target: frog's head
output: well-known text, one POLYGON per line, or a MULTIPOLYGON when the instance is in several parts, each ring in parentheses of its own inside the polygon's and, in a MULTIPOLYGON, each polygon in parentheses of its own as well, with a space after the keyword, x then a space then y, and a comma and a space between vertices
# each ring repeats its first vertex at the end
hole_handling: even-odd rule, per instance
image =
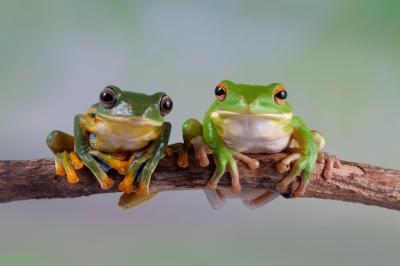
POLYGON ((286 100, 288 94, 285 88, 281 84, 273 83, 265 86, 259 85, 254 85, 236 84, 233 82, 228 80, 224 80, 217 85, 215 89, 216 100, 213 106, 211 115, 254 115, 276 120, 290 120, 292 117, 292 107, 286 100))
POLYGON ((99 102, 97 105, 97 115, 107 119, 125 121, 123 120, 136 121, 143 123, 152 123, 161 125, 164 120, 164 116, 171 112, 173 105, 171 98, 161 91, 152 95, 148 95, 139 93, 124 91, 115 86, 111 85, 104 88, 99 97, 99 102))

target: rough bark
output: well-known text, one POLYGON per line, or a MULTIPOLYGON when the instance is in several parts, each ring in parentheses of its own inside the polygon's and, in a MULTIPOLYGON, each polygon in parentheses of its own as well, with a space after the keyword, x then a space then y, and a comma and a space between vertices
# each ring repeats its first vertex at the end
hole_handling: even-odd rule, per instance
MULTIPOLYGON (((326 181, 321 177, 324 167, 324 163, 319 163, 316 167, 312 178, 303 197, 337 200, 378 206, 396 210, 400 210, 400 171, 359 163, 341 161, 344 166, 340 169, 334 169, 332 179, 326 181)), ((22 200, 57 198, 70 198, 117 191, 117 185, 122 178, 117 173, 110 176, 116 181, 113 188, 107 191, 102 190, 93 176, 87 169, 79 170, 80 182, 76 184, 68 184, 64 178, 56 176, 54 172, 54 161, 49 159, 26 161, 0 161, 0 203, 22 200)), ((184 169, 178 168, 175 164, 176 158, 166 158, 161 161, 152 178, 151 191, 156 192, 172 190, 202 189, 213 172, 213 165, 203 168, 196 166, 192 159, 191 167, 184 169)), ((285 176, 276 171, 274 165, 285 155, 279 154, 273 155, 251 155, 260 160, 261 168, 252 171, 243 164, 239 163, 242 188, 262 188, 274 190, 275 185, 285 176)), ((230 186, 230 177, 226 174, 220 182, 220 186, 226 187, 230 186)))

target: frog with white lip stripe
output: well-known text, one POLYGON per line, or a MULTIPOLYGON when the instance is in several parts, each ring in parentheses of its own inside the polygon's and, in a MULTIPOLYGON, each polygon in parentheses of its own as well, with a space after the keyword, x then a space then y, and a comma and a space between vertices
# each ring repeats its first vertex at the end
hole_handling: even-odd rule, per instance
MULTIPOLYGON (((288 95, 287 91, 281 84, 273 83, 265 86, 261 85, 255 85, 237 84, 228 80, 224 80, 217 85, 215 89, 216 99, 204 116, 203 124, 193 118, 183 124, 184 149, 180 149, 178 163, 182 167, 188 167, 187 151, 193 147, 200 166, 205 166, 209 164, 207 154, 213 154, 216 170, 206 186, 210 189, 216 189, 219 181, 227 169, 230 173, 232 181, 232 190, 239 193, 241 189, 236 159, 244 161, 250 168, 255 169, 259 167, 258 161, 243 154, 260 153, 272 154, 287 151, 291 148, 292 153, 276 166, 281 173, 289 170, 291 163, 295 162, 287 176, 277 185, 276 190, 281 193, 288 192, 289 185, 301 174, 301 183, 291 194, 298 196, 303 194, 312 174, 318 158, 323 158, 321 151, 325 143, 324 137, 318 131, 311 131, 300 117, 293 115, 292 108, 286 99, 288 95)), ((328 175, 331 171, 325 171, 328 175)))

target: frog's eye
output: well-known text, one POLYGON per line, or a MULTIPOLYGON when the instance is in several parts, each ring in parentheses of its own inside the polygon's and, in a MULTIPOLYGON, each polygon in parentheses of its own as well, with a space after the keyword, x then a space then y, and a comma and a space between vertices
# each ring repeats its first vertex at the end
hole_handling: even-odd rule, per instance
POLYGON ((163 96, 160 102, 160 112, 162 116, 164 116, 168 114, 172 111, 173 107, 173 103, 172 99, 168 96, 164 95, 166 96, 163 96))
POLYGON ((287 91, 285 90, 283 86, 278 86, 274 94, 274 98, 276 103, 279 104, 283 104, 285 101, 288 95, 287 91))
POLYGON ((115 90, 111 87, 106 87, 100 94, 99 99, 100 97, 100 102, 104 108, 109 109, 113 107, 117 99, 117 94, 115 90))
POLYGON ((221 84, 219 85, 215 88, 215 94, 217 98, 219 101, 223 101, 225 98, 227 93, 227 89, 221 84))

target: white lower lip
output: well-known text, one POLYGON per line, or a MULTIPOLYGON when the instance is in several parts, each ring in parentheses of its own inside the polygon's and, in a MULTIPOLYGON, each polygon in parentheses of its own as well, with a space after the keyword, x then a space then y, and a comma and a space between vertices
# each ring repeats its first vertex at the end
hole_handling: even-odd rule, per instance
POLYGON ((248 116, 261 117, 273 119, 291 119, 293 115, 292 113, 284 113, 280 114, 268 113, 261 113, 257 114, 251 113, 243 113, 227 111, 216 111, 212 113, 211 112, 211 117, 227 116, 248 116))

